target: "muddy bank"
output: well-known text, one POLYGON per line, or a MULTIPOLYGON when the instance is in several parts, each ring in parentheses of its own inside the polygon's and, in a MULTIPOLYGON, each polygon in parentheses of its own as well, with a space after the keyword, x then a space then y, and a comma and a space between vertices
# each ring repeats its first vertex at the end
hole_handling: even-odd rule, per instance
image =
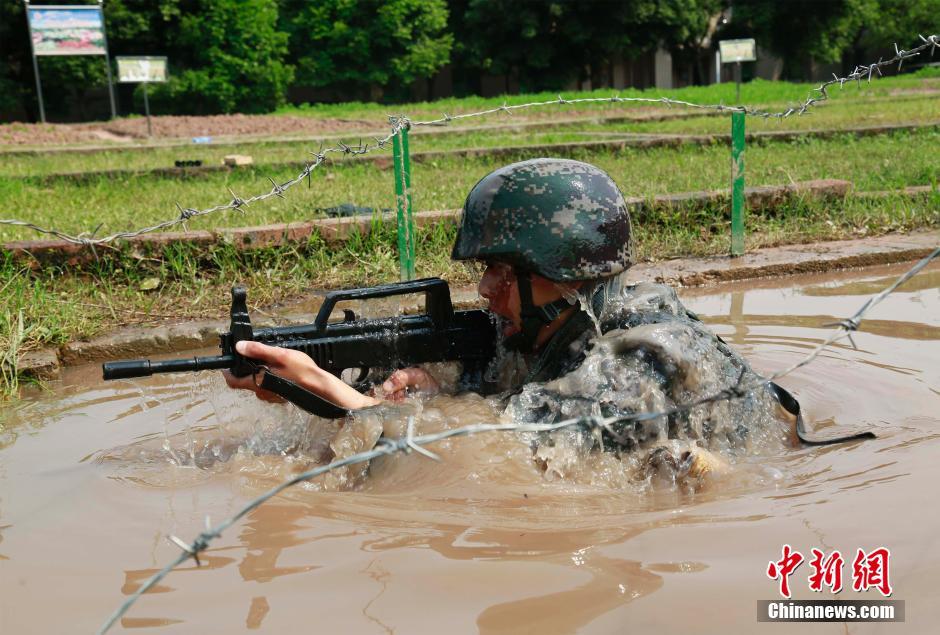
MULTIPOLYGON (((631 269, 636 281, 658 281, 681 287, 692 287, 731 281, 821 272, 911 261, 924 257, 940 243, 940 230, 856 240, 788 246, 756 250, 738 258, 723 257, 679 259, 653 263, 640 263, 631 269)), ((74 365, 88 362, 155 355, 216 346, 219 333, 228 329, 228 320, 214 320, 148 327, 136 327, 119 330, 93 340, 70 342, 57 350, 47 349, 26 359, 22 369, 27 375, 49 378, 57 376, 59 365, 74 365)), ((273 317, 258 321, 260 326, 311 323, 322 301, 322 294, 314 294, 303 301, 277 308, 273 317)), ((454 305, 462 308, 484 304, 473 287, 451 289, 454 305)))

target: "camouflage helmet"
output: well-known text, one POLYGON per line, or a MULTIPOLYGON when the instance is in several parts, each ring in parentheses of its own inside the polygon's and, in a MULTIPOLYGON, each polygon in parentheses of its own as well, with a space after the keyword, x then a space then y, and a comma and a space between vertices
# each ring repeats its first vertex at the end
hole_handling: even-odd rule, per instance
POLYGON ((597 167, 575 160, 540 158, 511 164, 488 174, 471 189, 464 206, 462 220, 451 258, 456 260, 479 259, 503 262, 558 282, 595 279, 619 273, 633 264, 631 221, 622 194, 611 178, 597 167))

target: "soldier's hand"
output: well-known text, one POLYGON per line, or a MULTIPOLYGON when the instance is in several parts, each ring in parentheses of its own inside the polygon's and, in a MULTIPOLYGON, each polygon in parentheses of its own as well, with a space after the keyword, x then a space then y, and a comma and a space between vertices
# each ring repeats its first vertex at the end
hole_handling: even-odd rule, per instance
MULTIPOLYGON (((360 393, 337 377, 323 370, 305 353, 252 341, 240 341, 235 345, 238 353, 261 363, 268 367, 270 371, 301 386, 343 408, 356 409, 375 405, 378 401, 360 393)), ((282 398, 275 394, 259 387, 263 377, 263 370, 254 376, 236 377, 228 371, 224 371, 225 380, 229 387, 253 391, 259 399, 270 402, 284 402, 282 398)))
POLYGON ((395 371, 382 385, 383 398, 390 401, 401 401, 407 396, 408 392, 421 392, 427 394, 436 394, 440 388, 438 383, 426 370, 419 368, 408 368, 395 371))

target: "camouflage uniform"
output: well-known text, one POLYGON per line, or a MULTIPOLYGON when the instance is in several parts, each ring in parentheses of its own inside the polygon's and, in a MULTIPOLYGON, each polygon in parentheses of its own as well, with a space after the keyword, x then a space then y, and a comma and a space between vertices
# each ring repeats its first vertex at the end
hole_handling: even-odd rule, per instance
MULTIPOLYGON (((745 361, 680 304, 674 290, 666 286, 645 283, 631 286, 625 272, 633 263, 631 219, 620 191, 606 173, 584 162, 554 159, 536 159, 506 166, 484 177, 469 193, 452 257, 513 264, 520 286, 523 328, 529 331, 528 343, 533 344, 535 332, 571 305, 563 299, 542 307, 532 307, 527 271, 558 282, 587 281, 580 289, 582 308, 569 318, 530 362, 527 376, 507 398, 507 412, 514 420, 548 422, 586 415, 609 415, 666 410, 755 377, 745 361)), ((773 419, 774 400, 762 387, 742 399, 720 402, 660 420, 623 426, 619 432, 625 449, 656 439, 693 438, 704 445, 739 446, 752 426, 767 424, 773 419)))
MULTIPOLYGON (((547 423, 582 416, 608 416, 663 411, 721 391, 739 382, 750 383, 758 378, 735 351, 705 327, 694 314, 683 307, 672 287, 650 283, 628 284, 627 274, 606 279, 584 293, 597 322, 585 311, 576 312, 530 362, 528 373, 506 398, 507 414, 514 420, 547 423)), ((622 447, 628 450, 669 439, 690 439, 709 449, 732 450, 746 447, 750 436, 782 433, 777 421, 775 401, 769 390, 761 387, 738 399, 721 401, 643 423, 630 423, 615 427, 622 447)))

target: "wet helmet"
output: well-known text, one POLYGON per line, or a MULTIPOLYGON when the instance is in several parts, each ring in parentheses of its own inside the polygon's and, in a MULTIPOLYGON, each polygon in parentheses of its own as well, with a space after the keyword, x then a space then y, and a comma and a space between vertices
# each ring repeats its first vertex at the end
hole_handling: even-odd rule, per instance
POLYGON ((511 164, 490 173, 477 183, 470 192, 464 206, 462 220, 451 258, 456 260, 478 259, 502 262, 557 282, 597 279, 618 273, 630 267, 633 262, 631 222, 622 194, 611 178, 597 167, 575 160, 540 158, 511 164))

